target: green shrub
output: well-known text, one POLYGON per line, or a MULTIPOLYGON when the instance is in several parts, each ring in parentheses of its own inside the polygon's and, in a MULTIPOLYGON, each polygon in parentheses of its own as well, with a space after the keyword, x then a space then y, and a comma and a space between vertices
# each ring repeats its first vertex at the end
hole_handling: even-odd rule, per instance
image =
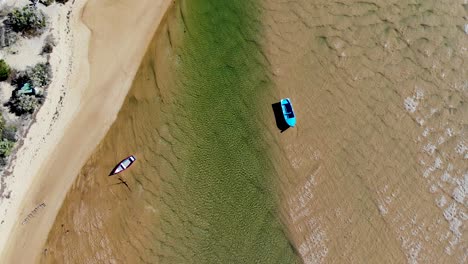
POLYGON ((10 125, 5 127, 4 126, 2 133, 2 138, 12 142, 16 142, 17 140, 16 136, 17 130, 16 126, 10 125))
POLYGON ((25 83, 29 83, 33 87, 43 87, 49 85, 52 77, 52 72, 51 67, 49 63, 39 63, 32 67, 28 66, 25 71, 15 72, 12 80, 12 84, 16 86, 19 89, 21 89, 25 83))
POLYGON ((54 0, 39 0, 40 3, 46 6, 48 6, 54 2, 54 0))
POLYGON ((55 40, 52 35, 48 35, 45 39, 43 48, 42 49, 42 53, 51 53, 53 51, 53 47, 56 45, 55 40))
POLYGON ((2 116, 4 115, 0 113, 0 135, 2 134, 5 127, 5 122, 6 124, 4 117, 2 116))
POLYGON ((8 64, 2 59, 0 61, 0 81, 4 81, 4 80, 8 79, 8 78, 10 74, 11 70, 8 64))
POLYGON ((27 114, 29 113, 33 113, 35 109, 39 106, 40 101, 39 98, 38 98, 33 95, 28 95, 16 93, 11 99, 9 103, 10 107, 12 111, 13 112, 19 115, 27 114))
POLYGON ((42 87, 46 86, 50 83, 52 75, 52 73, 51 68, 49 63, 39 63, 32 67, 27 67, 26 72, 29 77, 31 81, 31 85, 34 87, 42 87))
POLYGON ((4 158, 10 155, 14 145, 14 142, 10 141, 6 139, 2 139, 1 141, 0 139, 0 157, 4 158))
POLYGON ((17 88, 21 88, 26 83, 31 83, 31 80, 26 71, 13 71, 12 77, 11 84, 17 87, 17 88))
POLYGON ((0 158, 8 156, 14 143, 15 141, 16 143, 16 134, 17 128, 14 126, 6 126, 6 122, 4 118, 2 113, 0 113, 0 133, 1 137, 0 142, 0 158))
POLYGON ((8 18, 6 24, 10 26, 14 31, 19 32, 23 32, 33 34, 37 33, 46 26, 46 19, 44 13, 36 8, 35 6, 29 5, 31 6, 26 6, 22 8, 15 8, 12 12, 8 14, 8 18))

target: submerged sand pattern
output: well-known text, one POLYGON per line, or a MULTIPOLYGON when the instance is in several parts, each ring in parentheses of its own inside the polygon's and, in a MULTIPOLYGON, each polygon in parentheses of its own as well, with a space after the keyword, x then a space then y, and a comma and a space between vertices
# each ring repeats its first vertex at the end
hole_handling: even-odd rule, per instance
POLYGON ((291 96, 299 117, 297 131, 281 137, 286 157, 295 173, 283 173, 284 200, 283 215, 297 249, 305 263, 461 263, 467 262, 468 248, 466 230, 467 203, 465 198, 468 167, 466 151, 468 110, 467 105, 467 41, 463 27, 466 22, 466 2, 432 1, 266 1, 265 21, 267 34, 266 53, 271 63, 273 79, 282 96, 291 96))
MULTIPOLYGON (((466 263, 468 248, 466 237, 468 175, 467 98, 467 36, 464 29, 467 4, 463 2, 435 1, 265 1, 253 6, 260 12, 257 18, 246 17, 262 22, 257 39, 247 39, 263 48, 252 69, 262 68, 267 73, 237 78, 254 87, 263 87, 256 114, 258 151, 261 165, 278 184, 255 185, 260 196, 275 191, 271 199, 278 202, 285 231, 303 263, 466 263), (291 97, 299 125, 280 134, 276 127, 271 105, 283 97, 291 97)), ((203 203, 196 204, 198 197, 214 198, 205 191, 217 185, 198 177, 200 185, 187 184, 187 157, 196 152, 186 146, 191 142, 199 142, 193 146, 202 150, 210 140, 225 140, 223 131, 214 129, 204 139, 190 129, 201 129, 186 120, 193 117, 185 103, 201 100, 204 90, 183 90, 192 80, 175 78, 181 72, 185 72, 183 54, 175 52, 183 43, 184 33, 193 33, 184 17, 184 2, 172 12, 152 44, 119 117, 116 123, 83 170, 66 199, 45 247, 43 262, 104 261, 112 263, 190 263, 196 257, 202 260, 227 259, 231 263, 246 259, 247 255, 226 254, 229 244, 214 247, 201 237, 221 241, 223 233, 210 233, 212 224, 203 215, 203 203), (124 177, 130 189, 114 178, 103 177, 114 163, 134 149, 139 160, 124 177), (201 245, 206 246, 206 251, 198 251, 201 245), (127 142, 119 146, 114 142, 127 142)), ((229 5, 217 6, 204 1, 198 12, 223 11, 236 15, 223 17, 227 22, 244 12, 229 5)), ((228 48, 224 62, 219 60, 219 68, 241 75, 246 73, 239 70, 228 48)), ((269 227, 276 217, 267 216, 248 222, 248 228, 258 225, 269 227)), ((248 102, 241 108, 225 98, 223 109, 251 110, 248 102)), ((220 89, 245 85, 226 78, 220 89)), ((230 221, 227 211, 217 215, 219 222, 230 221)), ((239 142, 228 141, 222 142, 234 150, 239 142)), ((197 172, 213 166, 209 163, 200 163, 197 172)), ((276 258, 291 254, 286 247, 276 258)), ((206 108, 220 111, 219 106, 206 104, 206 108)), ((246 244, 244 254, 257 244, 246 244)), ((205 45, 215 46, 207 36, 205 45)), ((253 29, 241 28, 236 34, 253 29)), ((268 248, 272 240, 262 241, 268 248)), ((247 208, 264 212, 262 208, 247 208)), ((224 121, 233 122, 228 115, 224 121)), ((235 38, 239 35, 222 35, 235 38)))
POLYGON ((259 96, 272 88, 263 66, 265 62, 256 39, 260 32, 256 5, 249 6, 233 2, 200 1, 176 3, 168 14, 167 21, 160 29, 149 49, 117 120, 100 146, 83 170, 69 194, 49 238, 42 262, 97 262, 108 260, 118 263, 253 263, 296 263, 297 257, 282 228, 275 205, 274 178, 272 162, 268 159, 267 144, 261 137, 262 116, 271 116, 271 104, 259 96), (138 159, 131 169, 118 176, 108 177, 106 169, 113 168, 112 163, 131 152, 138 159), (118 180, 119 176, 128 183, 128 187, 118 180), (256 115, 259 107, 264 114, 256 115))

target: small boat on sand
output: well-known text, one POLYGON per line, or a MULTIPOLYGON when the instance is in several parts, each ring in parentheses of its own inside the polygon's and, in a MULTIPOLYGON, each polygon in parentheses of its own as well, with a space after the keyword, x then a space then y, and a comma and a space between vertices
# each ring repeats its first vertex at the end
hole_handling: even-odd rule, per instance
POLYGON ((123 160, 111 171, 110 175, 114 175, 119 173, 129 168, 136 160, 136 158, 132 155, 123 160))
POLYGON ((296 123, 296 119, 294 111, 291 103, 289 98, 286 98, 281 100, 281 104, 282 110, 283 115, 286 122, 290 127, 294 127, 296 123))

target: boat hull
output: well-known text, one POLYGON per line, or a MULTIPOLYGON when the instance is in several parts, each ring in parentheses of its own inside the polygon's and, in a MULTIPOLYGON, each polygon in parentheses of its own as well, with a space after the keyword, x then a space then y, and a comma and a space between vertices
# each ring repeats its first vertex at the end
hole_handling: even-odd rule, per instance
POLYGON ((286 98, 281 100, 281 106, 284 119, 288 126, 293 127, 296 125, 296 117, 291 103, 289 98, 286 98))
POLYGON ((132 155, 124 159, 116 165, 109 175, 110 176, 121 173, 122 172, 129 168, 136 160, 136 158, 132 155))

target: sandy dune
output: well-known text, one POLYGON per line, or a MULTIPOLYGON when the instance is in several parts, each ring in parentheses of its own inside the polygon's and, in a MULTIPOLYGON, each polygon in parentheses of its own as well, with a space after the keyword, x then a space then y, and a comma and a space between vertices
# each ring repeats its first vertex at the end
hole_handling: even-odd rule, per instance
MULTIPOLYGON (((63 106, 59 110, 59 117, 51 124, 40 119, 31 129, 15 164, 12 175, 20 180, 18 193, 27 195, 17 195, 8 211, 7 220, 2 227, 3 234, 0 246, 3 248, 1 258, 3 263, 34 263, 46 238, 67 191, 85 160, 100 141, 114 120, 127 93, 148 44, 170 3, 166 0, 152 1, 146 0, 135 3, 131 1, 95 1, 77 0, 73 5, 69 23, 72 39, 68 48, 72 49, 71 53, 64 47, 62 55, 64 60, 68 56, 72 56, 69 67, 71 74, 68 79, 68 89, 63 98, 63 106), (53 124, 53 128, 44 134, 48 129, 53 124), (28 254, 23 253, 27 247, 28 254)), ((51 110, 43 108, 38 116, 51 110)), ((63 21, 64 30, 67 30, 67 21, 63 21)))

